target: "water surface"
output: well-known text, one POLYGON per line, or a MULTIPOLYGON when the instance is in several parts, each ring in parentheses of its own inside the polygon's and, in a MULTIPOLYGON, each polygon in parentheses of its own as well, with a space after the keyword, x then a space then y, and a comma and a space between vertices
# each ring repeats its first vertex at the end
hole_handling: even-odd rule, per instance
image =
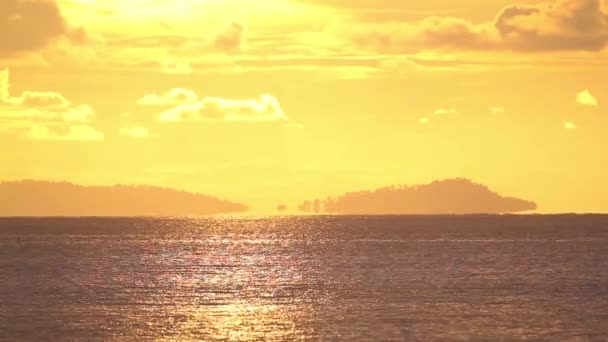
POLYGON ((140 340, 175 341, 200 340, 251 341, 515 341, 608 341, 608 216, 528 216, 388 217, 314 217, 170 219, 130 218, 0 218, 0 340, 100 340, 117 341, 140 340))

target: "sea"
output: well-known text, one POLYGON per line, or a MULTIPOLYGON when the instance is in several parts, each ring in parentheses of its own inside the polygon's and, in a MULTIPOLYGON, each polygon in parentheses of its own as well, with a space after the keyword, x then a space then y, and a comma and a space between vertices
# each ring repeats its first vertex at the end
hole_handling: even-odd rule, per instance
POLYGON ((174 218, 0 218, 0 341, 608 341, 608 216, 594 215, 480 215, 474 216, 314 216, 174 218))

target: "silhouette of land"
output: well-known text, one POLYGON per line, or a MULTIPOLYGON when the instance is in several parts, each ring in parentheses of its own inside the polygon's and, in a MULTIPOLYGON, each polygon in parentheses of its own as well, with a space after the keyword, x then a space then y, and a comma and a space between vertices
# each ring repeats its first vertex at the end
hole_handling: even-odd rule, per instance
POLYGON ((447 180, 435 181, 429 184, 413 186, 398 185, 381 188, 371 191, 350 192, 335 198, 330 197, 324 200, 317 199, 303 202, 299 207, 299 211, 311 213, 346 214, 489 214, 514 213, 535 210, 538 206, 533 202, 511 197, 504 197, 492 191, 483 185, 475 183, 467 179, 451 179, 447 180))
POLYGON ((227 201, 206 195, 150 186, 127 186, 123 185, 109 186, 82 186, 64 182, 54 182, 25 180, 14 182, 6 182, 0 183, 0 216, 191 216, 238 213, 249 209, 244 205, 227 201))

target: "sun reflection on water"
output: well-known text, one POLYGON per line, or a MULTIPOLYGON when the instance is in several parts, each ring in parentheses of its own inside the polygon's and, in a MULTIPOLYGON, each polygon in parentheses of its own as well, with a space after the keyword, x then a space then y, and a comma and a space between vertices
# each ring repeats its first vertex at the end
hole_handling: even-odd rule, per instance
MULTIPOLYGON (((311 303, 305 302, 302 292, 312 276, 307 270, 309 265, 302 263, 302 249, 297 247, 299 239, 275 239, 260 226, 259 231, 239 232, 237 228, 228 233, 216 232, 201 239, 175 241, 170 239, 159 241, 157 248, 167 253, 152 252, 149 261, 162 266, 165 271, 157 280, 165 290, 154 294, 161 303, 169 299, 176 300, 165 315, 171 318, 172 324, 166 326, 156 339, 162 341, 192 341, 209 340, 232 341, 298 341, 304 339, 308 332, 304 330, 303 320, 309 319, 314 311, 311 303)), ((269 224, 267 220, 259 224, 269 224)))
POLYGON ((259 304, 243 302, 210 307, 201 306, 187 308, 179 314, 187 318, 177 324, 170 335, 158 340, 163 341, 200 341, 201 338, 210 340, 231 341, 295 341, 303 339, 303 332, 298 330, 297 323, 298 317, 304 314, 301 307, 267 304, 259 304))

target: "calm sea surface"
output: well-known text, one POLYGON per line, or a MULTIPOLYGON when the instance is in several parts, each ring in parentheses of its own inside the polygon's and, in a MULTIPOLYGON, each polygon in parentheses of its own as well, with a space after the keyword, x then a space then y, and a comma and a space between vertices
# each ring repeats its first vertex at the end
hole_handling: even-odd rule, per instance
POLYGON ((84 218, 0 219, 0 340, 63 341, 128 340, 185 341, 191 340, 254 341, 608 341, 608 216, 396 217, 325 217, 158 219, 84 218))

